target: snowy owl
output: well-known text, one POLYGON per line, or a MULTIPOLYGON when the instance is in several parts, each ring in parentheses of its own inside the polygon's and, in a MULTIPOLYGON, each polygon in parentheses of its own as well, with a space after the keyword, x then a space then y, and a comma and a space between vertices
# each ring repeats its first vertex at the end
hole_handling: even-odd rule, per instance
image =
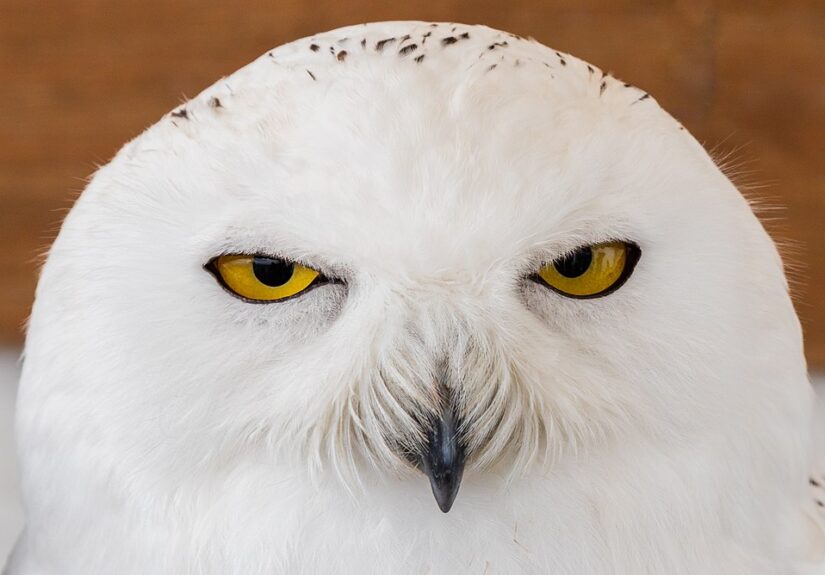
POLYGON ((807 378, 800 331, 778 252, 747 203, 694 139, 646 93, 576 58, 527 39, 480 26, 397 22, 347 27, 277 47, 165 116, 98 171, 66 219, 42 272, 28 331, 16 426, 28 523, 6 568, 10 575, 97 574, 759 574, 816 573, 823 558, 822 473, 813 473, 813 393, 807 378))

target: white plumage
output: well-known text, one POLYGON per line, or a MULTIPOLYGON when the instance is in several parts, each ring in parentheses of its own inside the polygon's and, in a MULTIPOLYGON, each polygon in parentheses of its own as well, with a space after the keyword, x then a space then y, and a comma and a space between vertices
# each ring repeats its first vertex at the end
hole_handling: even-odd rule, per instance
POLYGON ((816 572, 824 552, 810 469, 812 401, 799 328, 777 251, 747 203, 694 139, 647 94, 569 55, 487 27, 402 22, 349 27, 284 45, 211 87, 132 141, 95 176, 67 218, 43 269, 28 334, 16 422, 28 521, 9 566, 11 575, 115 573, 192 574, 348 573, 761 574, 816 572), (284 301, 256 305, 231 296, 203 268, 221 254, 265 254, 304 264, 335 280, 284 301), (642 253, 627 283, 605 297, 574 300, 531 280, 539 268, 579 248, 613 240, 632 242, 642 253), (447 397, 460 420, 456 433, 466 451, 466 474, 452 511, 439 513, 423 475, 413 466, 447 397))

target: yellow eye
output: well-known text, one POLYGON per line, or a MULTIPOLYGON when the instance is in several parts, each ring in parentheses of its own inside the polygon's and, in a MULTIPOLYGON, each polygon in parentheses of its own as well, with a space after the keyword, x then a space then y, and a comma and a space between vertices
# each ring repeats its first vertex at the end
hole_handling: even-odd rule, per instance
POLYGON ((224 255, 213 259, 207 266, 227 289, 244 299, 256 302, 272 302, 286 299, 298 295, 314 285, 321 276, 317 271, 293 262, 277 258, 254 255, 224 255))
POLYGON ((540 268, 538 275, 542 282, 552 289, 565 296, 576 298, 591 298, 606 295, 619 288, 631 274, 640 254, 640 250, 635 244, 617 241, 582 247, 540 268))

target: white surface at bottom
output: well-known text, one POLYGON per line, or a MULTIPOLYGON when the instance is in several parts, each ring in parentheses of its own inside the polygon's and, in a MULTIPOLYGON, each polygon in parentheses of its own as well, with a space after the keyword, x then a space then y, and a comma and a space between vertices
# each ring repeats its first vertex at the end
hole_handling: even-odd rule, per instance
MULTIPOLYGON (((23 513, 17 476, 17 470, 12 428, 15 393, 20 370, 18 364, 19 350, 0 348, 0 570, 5 563, 6 557, 12 548, 17 536, 23 525, 23 513)), ((825 374, 812 379, 817 386, 820 397, 820 413, 825 415, 825 374)))
POLYGON ((0 570, 5 563, 6 557, 10 551, 23 524, 23 515, 17 478, 17 470, 12 429, 14 402, 17 382, 19 377, 18 350, 0 348, 0 570))

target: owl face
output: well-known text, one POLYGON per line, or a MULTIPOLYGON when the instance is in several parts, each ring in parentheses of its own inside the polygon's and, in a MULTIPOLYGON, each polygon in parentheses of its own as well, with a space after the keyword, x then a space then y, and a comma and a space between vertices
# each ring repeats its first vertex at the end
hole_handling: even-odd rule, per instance
MULTIPOLYGON (((567 55, 484 28, 446 29, 402 24, 392 41, 370 28, 353 28, 297 42, 268 54, 162 119, 100 170, 67 219, 45 270, 31 336, 81 348, 72 363, 62 356, 53 363, 74 379, 77 398, 95 398, 95 406, 68 425, 106 429, 104 442, 125 466, 155 476, 191 477, 194 470, 218 470, 275 461, 300 473, 337 475, 346 484, 363 475, 427 474, 442 511, 450 509, 462 475, 546 473, 562 461, 637 440, 660 446, 726 436, 752 414, 776 422, 775 405, 796 409, 797 401, 776 389, 779 374, 804 374, 798 330, 776 251, 746 203, 694 139, 645 94, 567 55), (60 297, 45 297, 44 285, 59 286, 60 297), (59 330, 45 318, 61 317, 59 330)), ((731 449, 746 452, 753 438, 730 436, 731 449)))

